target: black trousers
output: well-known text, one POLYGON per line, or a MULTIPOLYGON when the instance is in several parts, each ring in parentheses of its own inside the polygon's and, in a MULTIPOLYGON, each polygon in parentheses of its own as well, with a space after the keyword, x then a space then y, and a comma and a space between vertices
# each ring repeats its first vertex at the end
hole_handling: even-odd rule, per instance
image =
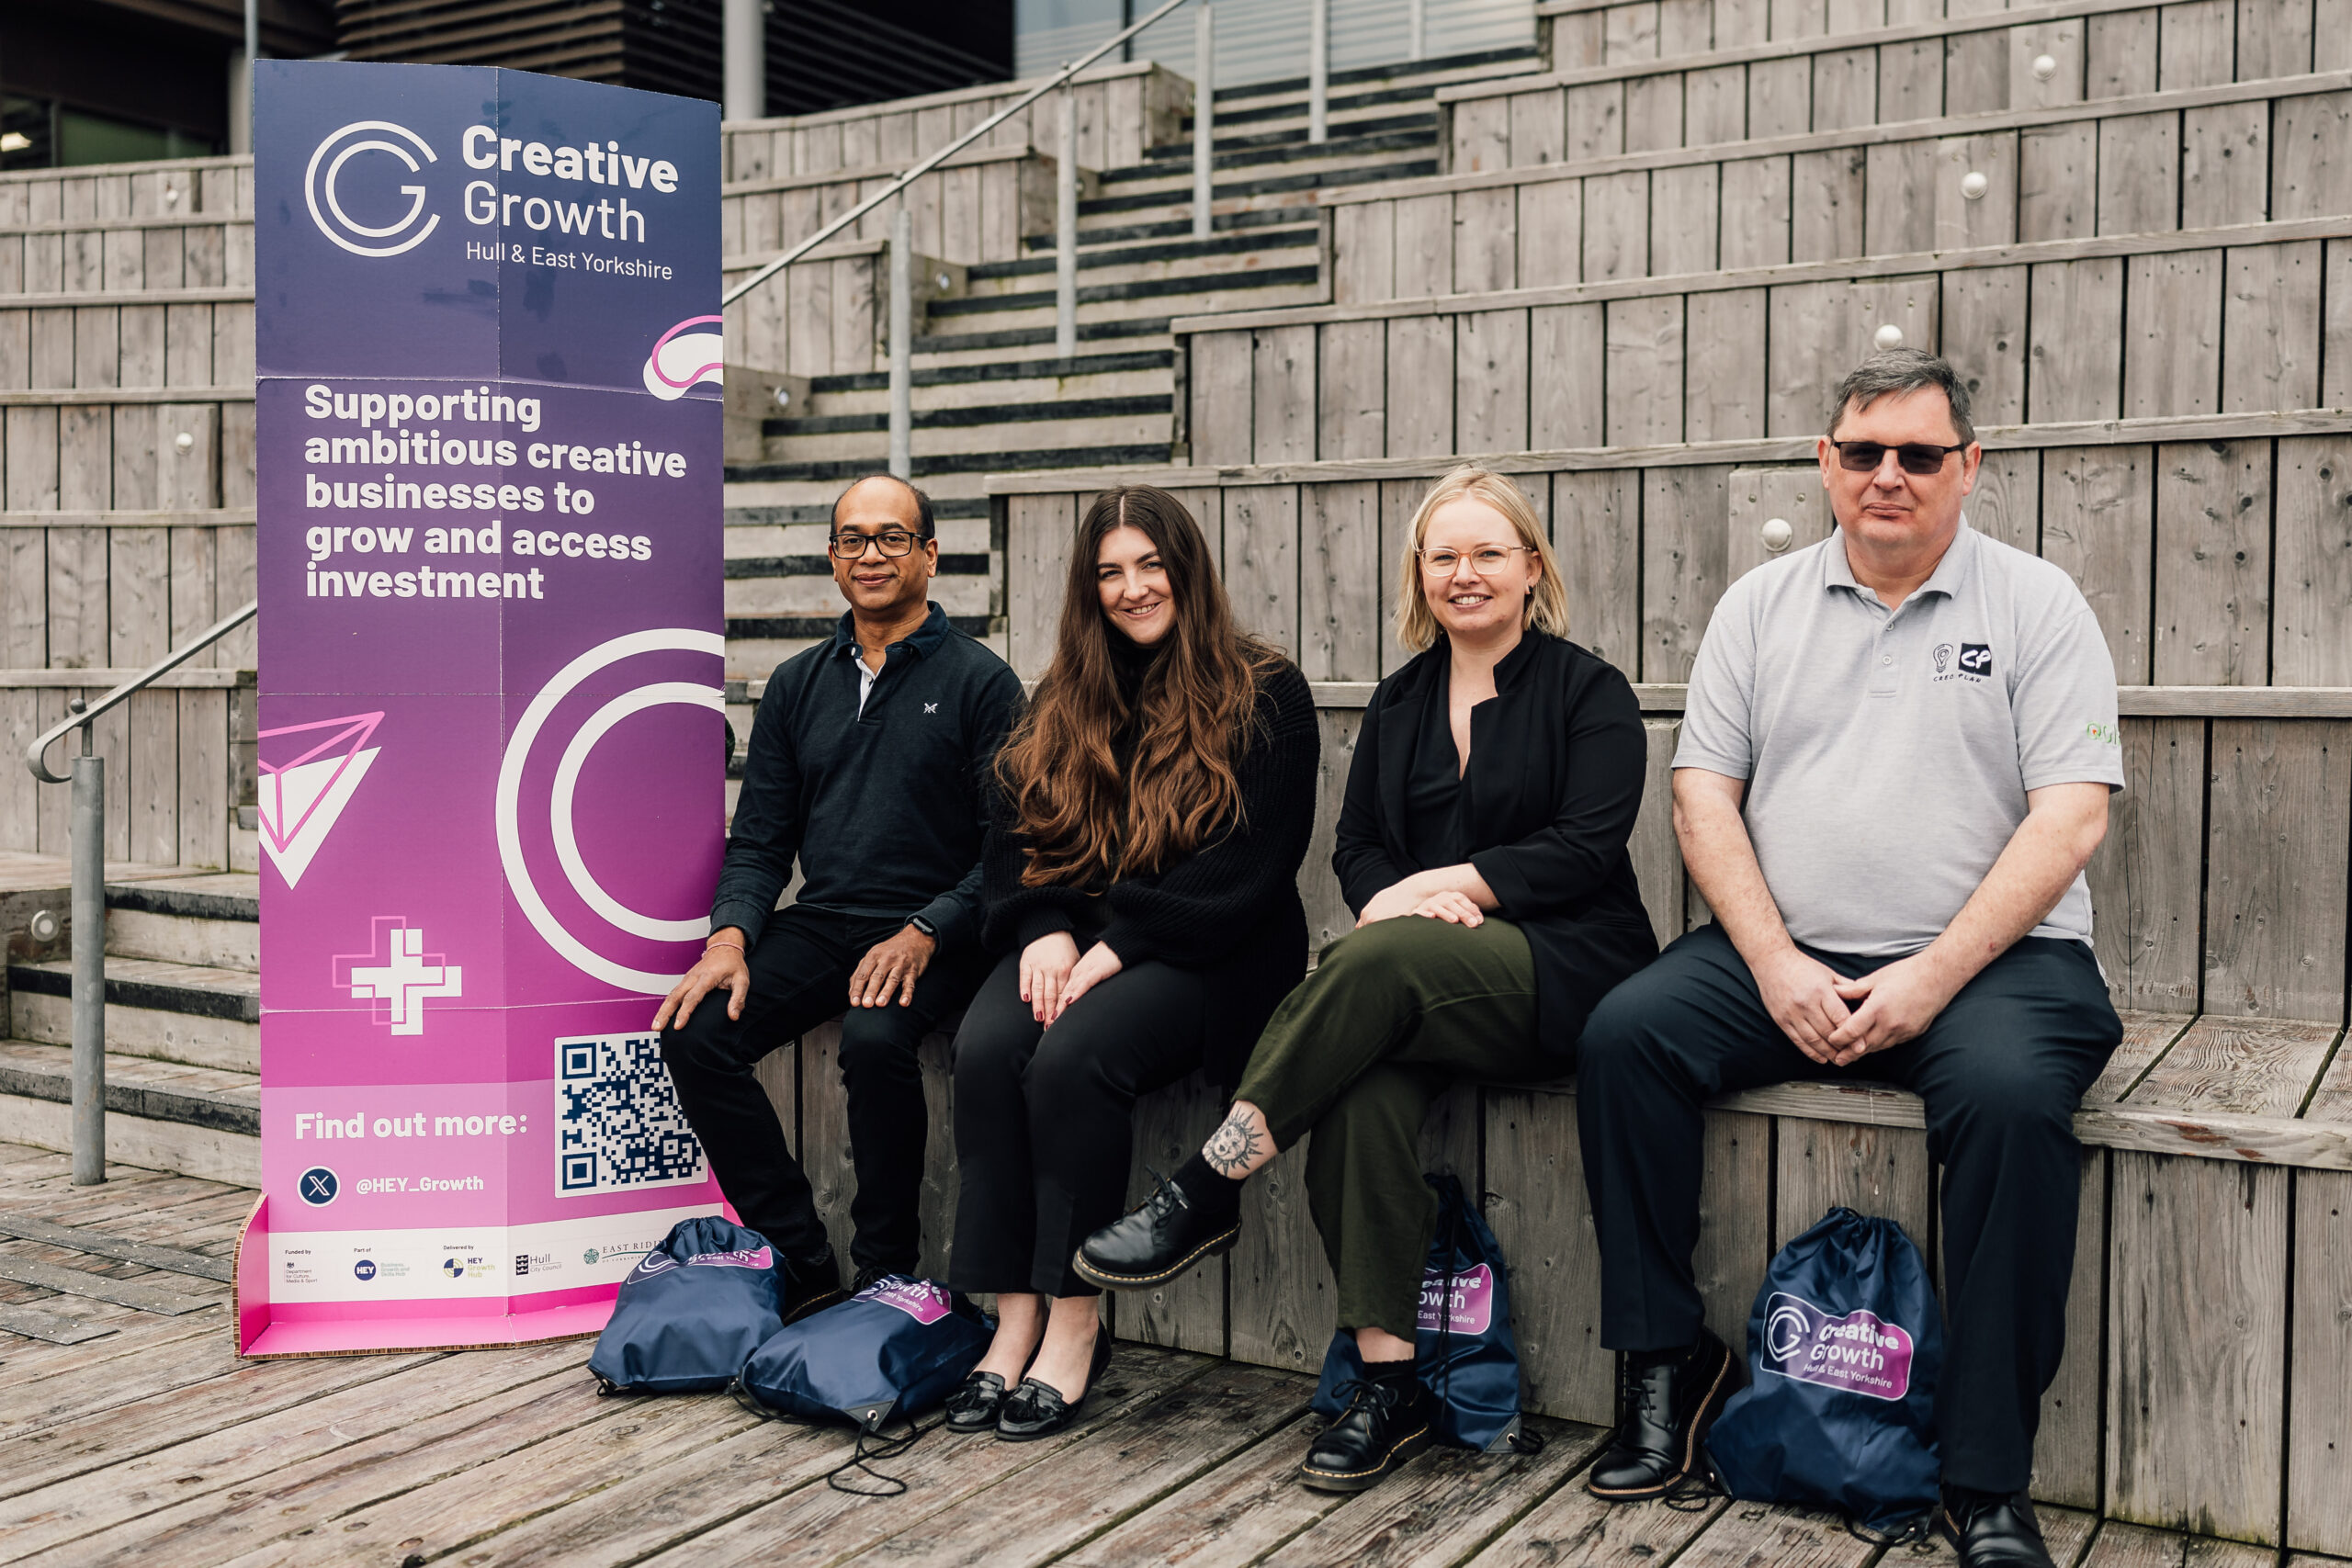
POLYGON ((1133 1107, 1137 1098, 1180 1080, 1202 1065, 1207 999, 1217 973, 1147 962, 1123 971, 1086 994, 1046 1030, 1019 995, 1019 953, 1003 957, 970 1004, 956 1041, 954 1118, 961 1183, 949 1283, 966 1292, 1039 1292, 1057 1297, 1097 1294, 1069 1266, 1080 1241, 1124 1213, 1130 1170, 1133 1107))
POLYGON ((729 1020, 724 990, 704 997, 686 1026, 666 1028, 660 1043, 681 1101, 726 1194, 746 1226, 762 1234, 788 1258, 808 1259, 822 1254, 828 1243, 808 1181, 752 1068, 770 1052, 836 1016, 842 1019, 840 1063, 857 1190, 851 1204, 853 1264, 861 1270, 913 1272, 921 1251, 919 1203, 928 1122, 917 1049, 922 1037, 967 1001, 986 969, 986 955, 975 948, 935 953, 907 1006, 848 1007, 848 979, 869 949, 903 929, 904 921, 847 916, 791 906, 774 914, 747 958, 752 983, 741 1020, 729 1020))
MULTIPOLYGON (((1924 1099, 1929 1155, 1942 1166, 1941 1232, 1949 1333, 1937 1417, 1946 1480, 1995 1493, 2021 1490, 2030 1479, 2040 1402, 2061 1360, 2083 1165, 2071 1115, 2120 1040, 2121 1030, 2089 949, 2079 942, 2023 939, 1973 978, 1918 1038, 1838 1069, 1805 1058, 1770 1020, 1750 972, 1724 931, 1712 923, 1688 934, 1605 998, 1589 1020, 1579 1048, 1577 1100, 1584 1164, 1602 1258, 1602 1344, 1619 1351, 1664 1350, 1692 1343, 1702 1321, 1691 1259, 1699 1228, 1702 1104, 1714 1095, 1797 1079, 1892 1080, 1924 1099)), ((1889 961, 1805 950, 1847 976, 1867 974, 1889 961)))

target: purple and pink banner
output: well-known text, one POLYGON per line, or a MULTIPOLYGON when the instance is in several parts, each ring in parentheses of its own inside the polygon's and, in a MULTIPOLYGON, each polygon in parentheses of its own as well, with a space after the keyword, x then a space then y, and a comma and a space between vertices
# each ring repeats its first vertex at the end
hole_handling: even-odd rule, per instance
POLYGON ((695 958, 724 838, 718 107, 710 103, 496 69, 266 61, 254 70, 263 1199, 238 1254, 240 1350, 270 1356, 521 1342, 600 1329, 619 1282, 678 1218, 718 1212, 721 1199, 646 1029, 659 997, 695 958))

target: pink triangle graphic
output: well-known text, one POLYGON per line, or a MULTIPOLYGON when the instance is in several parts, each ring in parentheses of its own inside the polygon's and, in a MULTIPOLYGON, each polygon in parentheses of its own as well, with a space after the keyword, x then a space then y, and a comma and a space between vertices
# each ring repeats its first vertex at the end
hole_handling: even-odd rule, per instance
POLYGON ((259 731, 257 742, 289 735, 319 735, 317 742, 285 761, 258 761, 257 814, 261 847, 290 887, 296 886, 379 752, 366 744, 385 716, 381 711, 314 721, 259 731))

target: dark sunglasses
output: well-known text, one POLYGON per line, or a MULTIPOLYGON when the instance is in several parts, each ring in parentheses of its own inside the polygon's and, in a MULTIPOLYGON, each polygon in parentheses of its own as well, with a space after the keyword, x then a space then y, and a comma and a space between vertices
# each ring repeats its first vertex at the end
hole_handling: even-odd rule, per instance
MULTIPOLYGON (((1968 443, 1957 445, 1905 444, 1893 447, 1902 471, 1916 476, 1930 476, 1939 473, 1949 455, 1966 451, 1968 443)), ((1883 444, 1863 441, 1832 442, 1844 468, 1852 472, 1872 472, 1878 469, 1890 448, 1883 444)))

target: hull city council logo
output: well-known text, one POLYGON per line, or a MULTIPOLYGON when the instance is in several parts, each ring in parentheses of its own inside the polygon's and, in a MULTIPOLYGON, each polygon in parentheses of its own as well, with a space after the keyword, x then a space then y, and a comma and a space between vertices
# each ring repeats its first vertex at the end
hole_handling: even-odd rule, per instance
POLYGON ((428 144, 415 132, 387 120, 361 120, 345 125, 325 137, 311 154, 305 175, 305 195, 309 211, 320 231, 334 243, 354 254, 378 258, 401 254, 418 245, 436 230, 440 216, 424 212, 427 192, 423 184, 401 184, 396 190, 409 200, 405 211, 367 212, 364 220, 345 208, 337 185, 347 165, 361 154, 395 159, 413 175, 422 175, 424 165, 438 161, 428 144))

